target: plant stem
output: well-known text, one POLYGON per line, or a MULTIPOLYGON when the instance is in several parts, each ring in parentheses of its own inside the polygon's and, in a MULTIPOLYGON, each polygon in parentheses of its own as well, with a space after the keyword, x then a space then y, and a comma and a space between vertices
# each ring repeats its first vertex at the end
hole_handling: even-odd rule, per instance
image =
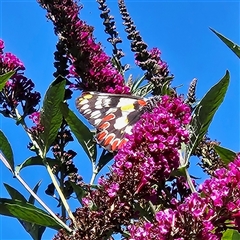
POLYGON ((95 179, 97 174, 98 174, 98 170, 99 169, 95 168, 95 164, 93 163, 92 162, 92 167, 93 171, 92 176, 90 181, 90 185, 93 185, 95 179))
POLYGON ((192 180, 186 168, 185 171, 185 172, 188 184, 192 192, 192 193, 197 192, 192 182, 192 180))
POLYGON ((15 173, 15 176, 19 181, 26 189, 39 203, 58 223, 69 232, 70 232, 74 231, 66 225, 62 220, 58 218, 52 210, 39 198, 27 184, 21 177, 18 173, 15 173))
POLYGON ((65 208, 68 213, 69 216, 73 222, 74 225, 77 229, 77 224, 75 218, 72 213, 68 204, 59 186, 53 173, 52 172, 51 168, 47 162, 45 162, 45 165, 52 181, 56 190, 58 193, 63 205, 64 205, 65 208))
POLYGON ((20 119, 19 124, 20 122, 22 126, 28 135, 33 144, 39 151, 39 155, 42 159, 45 166, 57 192, 58 192, 60 198, 67 212, 75 227, 76 228, 77 228, 77 224, 75 218, 72 213, 68 204, 56 180, 51 168, 46 160, 46 155, 45 157, 44 151, 34 139, 29 131, 27 126, 24 120, 18 112, 16 108, 15 111, 15 112, 18 119, 20 119))

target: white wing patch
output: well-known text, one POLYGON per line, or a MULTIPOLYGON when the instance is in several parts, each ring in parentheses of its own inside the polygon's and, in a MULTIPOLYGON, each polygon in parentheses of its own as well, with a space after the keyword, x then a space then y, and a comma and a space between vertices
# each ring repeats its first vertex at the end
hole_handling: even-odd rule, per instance
POLYGON ((87 109, 83 111, 83 115, 90 114, 91 114, 92 110, 88 108, 89 109, 87 109))
POLYGON ((120 98, 118 103, 116 107, 122 107, 123 106, 132 104, 136 102, 136 99, 127 98, 129 99, 124 98, 120 98))
POLYGON ((89 106, 90 105, 86 104, 82 106, 81 109, 81 110, 85 110, 89 108, 89 106))
POLYGON ((127 116, 123 116, 118 118, 117 118, 114 125, 114 128, 119 130, 120 129, 121 129, 128 125, 128 123, 129 123, 127 118, 125 117, 127 116))
POLYGON ((98 109, 102 109, 104 107, 110 107, 111 99, 110 99, 105 96, 103 97, 105 98, 102 98, 98 99, 95 103, 95 108, 98 109))
POLYGON ((132 134, 132 130, 133 126, 130 126, 130 125, 125 128, 125 133, 130 134, 132 134))
POLYGON ((111 113, 113 113, 117 111, 117 108, 110 108, 110 109, 106 111, 105 115, 107 115, 111 113))
POLYGON ((90 118, 95 118, 93 119, 101 117, 101 115, 102 115, 100 110, 95 110, 97 111, 94 111, 91 113, 90 118))

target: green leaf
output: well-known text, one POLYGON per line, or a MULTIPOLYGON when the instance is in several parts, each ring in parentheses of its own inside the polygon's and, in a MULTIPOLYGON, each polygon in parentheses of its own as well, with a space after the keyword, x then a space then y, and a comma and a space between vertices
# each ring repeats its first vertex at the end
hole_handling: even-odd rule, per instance
POLYGON ((140 87, 133 92, 132 93, 133 95, 143 97, 147 95, 152 92, 153 88, 154 88, 154 84, 150 82, 145 85, 141 87, 140 87))
POLYGON ((216 145, 215 144, 214 148, 217 153, 220 157, 221 159, 226 165, 230 163, 231 162, 233 162, 237 155, 236 153, 229 149, 216 145))
POLYGON ((93 134, 81 120, 77 118, 77 116, 70 110, 66 104, 61 104, 60 107, 61 110, 63 115, 71 130, 73 132, 81 146, 83 147, 83 149, 86 153, 92 162, 95 162, 96 160, 97 151, 96 147, 96 143, 94 142, 94 138, 93 134))
MULTIPOLYGON (((32 157, 31 157, 27 159, 21 164, 16 166, 15 168, 15 172, 18 173, 24 168, 30 166, 34 166, 38 165, 40 166, 44 166, 44 164, 42 158, 38 156, 34 156, 32 157)), ((50 158, 46 158, 46 163, 47 161, 50 166, 51 167, 55 165, 59 165, 60 163, 61 162, 54 159, 50 158)))
POLYGON ((4 184, 5 187, 12 199, 15 199, 23 202, 27 202, 26 198, 17 190, 9 185, 5 183, 4 184))
POLYGON ((171 95, 176 92, 173 88, 170 87, 171 83, 171 81, 172 81, 174 77, 172 76, 167 76, 169 77, 165 77, 163 85, 161 86, 160 95, 171 95))
MULTIPOLYGON (((46 228, 46 227, 41 226, 31 223, 25 221, 19 220, 19 221, 23 226, 27 232, 31 235, 33 239, 40 240, 42 235, 46 228)), ((14 200, 18 200, 25 203, 28 201, 26 199, 20 192, 9 185, 5 183, 4 184, 4 185, 12 199, 14 200)), ((39 186, 38 184, 35 186, 39 186)), ((36 192, 35 190, 34 192, 36 192)))
POLYGON ((69 181, 69 182, 71 185, 77 197, 78 201, 82 204, 82 198, 86 195, 86 191, 80 186, 75 184, 74 182, 69 181))
POLYGON ((56 221, 56 220, 49 215, 47 213, 31 204, 22 202, 18 200, 14 200, 10 199, 0 198, 0 214, 3 215, 17 218, 17 219, 32 223, 33 224, 49 227, 58 230, 62 227, 56 221))
POLYGON ((221 239, 222 240, 239 240, 240 238, 240 233, 238 231, 231 229, 227 229, 224 233, 221 239))
POLYGON ((66 80, 61 81, 60 82, 58 77, 50 86, 45 95, 43 103, 43 108, 41 112, 40 122, 41 124, 44 128, 44 132, 42 136, 42 140, 44 141, 45 150, 45 154, 46 154, 49 148, 55 139, 57 135, 59 129, 62 123, 62 115, 59 107, 60 103, 62 103, 64 99, 65 89, 66 80))
POLYGON ((14 75, 15 71, 11 71, 2 75, 0 75, 0 91, 3 89, 6 83, 9 79, 10 77, 14 75))
POLYGON ((134 94, 136 90, 140 87, 141 83, 145 80, 145 76, 142 76, 142 77, 134 81, 132 85, 130 90, 132 94, 134 94))
POLYGON ((238 56, 239 59, 240 57, 240 46, 234 43, 229 39, 224 36, 218 32, 211 28, 209 29, 214 32, 229 48, 238 56))
MULTIPOLYGON (((36 195, 37 193, 37 192, 40 186, 41 182, 41 179, 35 186, 33 189, 33 191, 36 195)), ((35 203, 35 198, 31 195, 29 198, 28 203, 33 204, 35 203)))
POLYGON ((108 162, 112 160, 114 155, 112 154, 114 153, 108 152, 105 154, 106 150, 103 150, 103 154, 100 156, 97 166, 97 171, 100 172, 100 171, 108 162))
POLYGON ((124 69, 122 67, 120 60, 115 56, 113 56, 111 60, 113 65, 114 65, 114 66, 122 76, 124 73, 124 69))
POLYGON ((224 77, 215 85, 211 88, 199 103, 196 107, 191 120, 190 126, 192 127, 191 131, 192 131, 190 139, 190 142, 187 147, 187 151, 185 163, 186 161, 187 163, 191 155, 194 151, 203 137, 206 133, 213 118, 217 110, 223 101, 229 84, 229 73, 227 70, 226 73, 224 77))
POLYGON ((3 154, 5 156, 1 157, 1 152, 0 154, 0 158, 7 168, 14 174, 13 170, 14 168, 13 152, 10 144, 3 132, 0 129, 0 150, 3 154))
MULTIPOLYGON (((34 240, 41 240, 43 234, 46 228, 46 227, 35 224, 29 223, 24 221, 20 221, 21 223, 29 234, 31 235, 34 240)), ((33 192, 36 193, 37 193, 39 187, 41 183, 41 181, 39 181, 35 186, 33 189, 33 192)), ((35 198, 31 195, 28 202, 31 204, 34 204, 35 200, 35 198)))
POLYGON ((141 207, 141 204, 137 202, 136 201, 133 205, 134 210, 142 217, 146 218, 147 220, 151 222, 153 219, 153 217, 151 213, 150 209, 145 206, 145 209, 142 205, 141 207))
POLYGON ((30 223, 24 221, 20 221, 20 222, 28 233, 29 233, 34 240, 41 240, 43 234, 46 229, 46 227, 45 226, 41 226, 36 224, 30 223))

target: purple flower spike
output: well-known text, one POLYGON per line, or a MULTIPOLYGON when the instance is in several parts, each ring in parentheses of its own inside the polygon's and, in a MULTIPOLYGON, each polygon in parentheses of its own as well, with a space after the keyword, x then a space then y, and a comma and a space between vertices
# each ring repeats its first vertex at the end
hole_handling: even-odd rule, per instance
POLYGON ((79 12, 82 7, 77 5, 75 1, 67 0, 38 0, 42 7, 48 11, 48 16, 53 22, 56 34, 60 35, 64 42, 67 50, 67 54, 71 63, 71 66, 69 71, 71 77, 76 77, 79 89, 86 91, 95 91, 113 93, 123 93, 127 94, 130 93, 129 87, 125 86, 124 78, 112 64, 111 59, 103 50, 101 44, 96 42, 93 36, 93 27, 89 26, 83 21, 79 19, 79 12))

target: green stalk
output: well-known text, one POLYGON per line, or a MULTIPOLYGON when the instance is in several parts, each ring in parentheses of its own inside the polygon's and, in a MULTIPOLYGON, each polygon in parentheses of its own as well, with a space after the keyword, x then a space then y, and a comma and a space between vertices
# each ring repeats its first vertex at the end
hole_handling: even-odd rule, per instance
POLYGON ((77 229, 77 225, 76 220, 72 213, 68 204, 59 186, 53 173, 51 168, 46 160, 46 151, 42 150, 41 148, 38 144, 33 138, 31 134, 29 133, 28 128, 24 120, 18 112, 16 108, 15 111, 16 114, 18 120, 19 118, 19 122, 22 126, 28 135, 34 146, 38 149, 39 149, 39 155, 42 159, 45 166, 52 181, 56 190, 58 193, 63 205, 64 205, 65 208, 76 229, 77 229))

